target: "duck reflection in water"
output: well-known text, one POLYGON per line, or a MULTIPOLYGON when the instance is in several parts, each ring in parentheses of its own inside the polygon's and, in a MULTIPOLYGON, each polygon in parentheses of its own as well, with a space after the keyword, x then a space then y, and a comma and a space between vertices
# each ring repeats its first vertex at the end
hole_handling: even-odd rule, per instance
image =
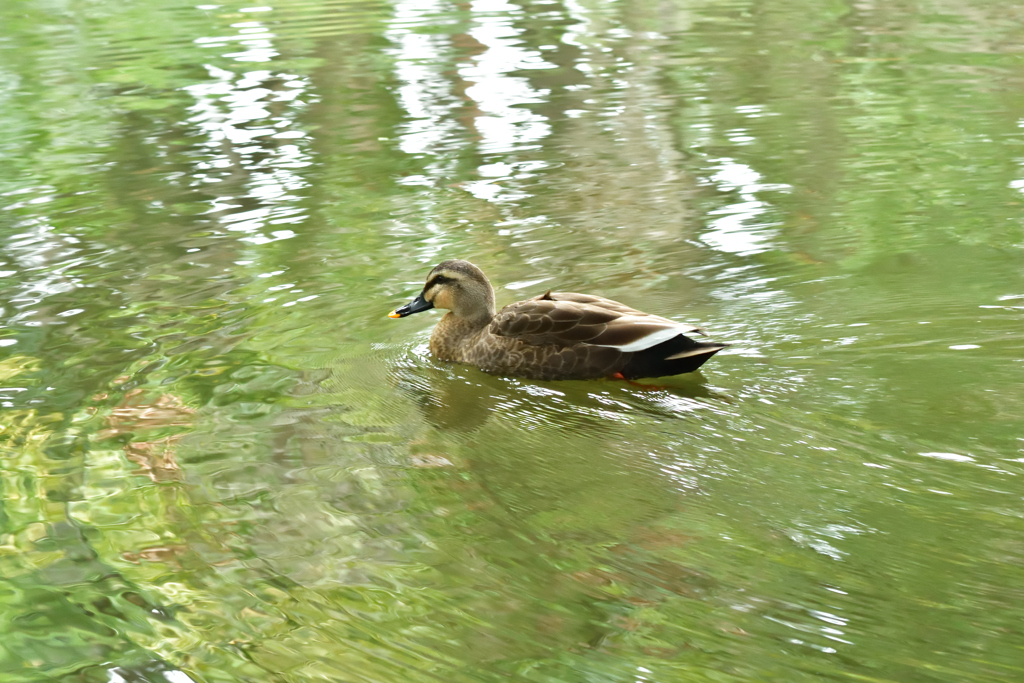
POLYGON ((418 358, 415 364, 404 364, 394 369, 393 378, 402 391, 412 397, 426 422, 434 429, 450 433, 470 433, 482 427, 502 407, 506 418, 511 406, 528 403, 535 414, 532 419, 542 419, 540 415, 560 413, 590 428, 598 428, 607 421, 605 410, 611 401, 634 417, 669 419, 686 417, 678 408, 679 401, 690 407, 699 400, 729 401, 727 396, 708 387, 698 376, 660 379, 657 384, 625 383, 595 383, 586 381, 569 381, 552 384, 491 377, 472 369, 434 364, 420 364, 418 358))

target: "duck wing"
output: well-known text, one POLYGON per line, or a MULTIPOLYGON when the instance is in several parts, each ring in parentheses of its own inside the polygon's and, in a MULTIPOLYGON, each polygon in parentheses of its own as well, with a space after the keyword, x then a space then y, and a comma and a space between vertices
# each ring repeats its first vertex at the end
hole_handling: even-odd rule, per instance
POLYGON ((626 353, 638 352, 691 332, 699 332, 700 328, 642 312, 610 299, 585 294, 548 292, 537 297, 508 305, 498 312, 490 324, 490 333, 500 336, 516 338, 530 345, 567 347, 583 344, 613 348, 626 353))

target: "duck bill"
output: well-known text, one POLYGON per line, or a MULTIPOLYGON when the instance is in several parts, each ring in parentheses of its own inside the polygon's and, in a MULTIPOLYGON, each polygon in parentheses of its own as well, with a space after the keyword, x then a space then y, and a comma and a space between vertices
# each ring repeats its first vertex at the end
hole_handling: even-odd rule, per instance
POLYGON ((421 294, 407 304, 389 313, 387 317, 394 318, 400 318, 434 308, 433 303, 426 301, 421 294))

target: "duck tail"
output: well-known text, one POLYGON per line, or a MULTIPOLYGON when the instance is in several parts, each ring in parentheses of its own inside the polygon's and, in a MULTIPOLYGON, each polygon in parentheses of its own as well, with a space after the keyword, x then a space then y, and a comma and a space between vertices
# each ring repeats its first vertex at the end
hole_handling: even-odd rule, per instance
POLYGON ((695 341, 684 335, 678 336, 644 350, 634 353, 621 372, 626 379, 634 379, 677 375, 695 371, 720 350, 726 348, 728 344, 695 341))

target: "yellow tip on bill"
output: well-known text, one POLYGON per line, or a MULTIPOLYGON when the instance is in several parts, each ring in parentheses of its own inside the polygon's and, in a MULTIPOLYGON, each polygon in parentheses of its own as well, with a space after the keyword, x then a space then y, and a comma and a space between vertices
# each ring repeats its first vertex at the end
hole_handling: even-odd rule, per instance
POLYGON ((388 314, 389 319, 390 318, 396 319, 401 317, 397 312, 395 309, 388 314))

